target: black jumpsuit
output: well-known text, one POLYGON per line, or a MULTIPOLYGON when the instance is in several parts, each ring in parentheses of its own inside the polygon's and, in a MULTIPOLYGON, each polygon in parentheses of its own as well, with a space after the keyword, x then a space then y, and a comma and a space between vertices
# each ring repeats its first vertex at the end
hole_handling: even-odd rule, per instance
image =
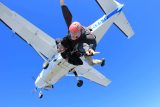
MULTIPOLYGON (((82 65, 83 63, 81 59, 79 58, 84 55, 85 55, 86 50, 90 49, 90 48, 94 50, 95 50, 97 44, 96 41, 95 36, 91 34, 90 30, 86 28, 83 27, 83 30, 81 34, 80 38, 79 38, 76 40, 71 40, 70 37, 69 30, 68 33, 62 40, 61 43, 67 50, 66 50, 62 53, 61 54, 64 59, 68 58, 68 62, 74 65, 82 65)), ((65 5, 63 5, 61 6, 63 15, 68 28, 69 28, 69 27, 72 22, 72 15, 67 6, 65 5)))

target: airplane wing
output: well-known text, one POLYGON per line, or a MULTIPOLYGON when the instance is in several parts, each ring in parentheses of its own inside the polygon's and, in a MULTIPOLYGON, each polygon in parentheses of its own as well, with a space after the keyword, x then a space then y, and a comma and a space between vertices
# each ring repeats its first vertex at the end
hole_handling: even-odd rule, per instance
POLYGON ((111 12, 117 8, 117 4, 113 1, 115 0, 96 0, 97 3, 101 8, 106 15, 110 14, 111 12))
POLYGON ((0 20, 8 27, 14 32, 21 38, 33 47, 44 60, 49 61, 57 52, 57 48, 55 40, 45 33, 35 26, 19 15, 13 11, 11 10, 1 3, 0 4, 0 20))
POLYGON ((43 69, 42 71, 37 78, 35 82, 36 86, 36 87, 40 88, 44 88, 48 86, 50 86, 55 84, 61 79, 65 76, 74 76, 76 75, 72 75, 68 74, 71 69, 75 69, 79 77, 83 77, 90 80, 95 82, 101 85, 106 86, 110 84, 108 83, 112 82, 104 76, 95 69, 89 65, 84 61, 84 65, 79 66, 75 66, 71 64, 70 64, 64 59, 60 56, 57 56, 58 59, 56 60, 57 61, 53 60, 48 63, 50 63, 48 68, 47 69, 43 69))
POLYGON ((103 75, 95 69, 89 65, 87 64, 89 63, 84 62, 84 64, 80 66, 78 66, 74 69, 76 70, 78 75, 90 80, 99 84, 103 86, 105 86, 109 85, 111 81, 108 79, 103 75))

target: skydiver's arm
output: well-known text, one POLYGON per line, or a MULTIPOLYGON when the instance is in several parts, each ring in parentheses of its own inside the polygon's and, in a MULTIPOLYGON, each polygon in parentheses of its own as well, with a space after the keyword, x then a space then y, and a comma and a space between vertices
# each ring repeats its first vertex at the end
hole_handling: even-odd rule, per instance
POLYGON ((66 36, 65 37, 61 39, 61 38, 56 39, 57 47, 59 53, 62 53, 70 47, 70 43, 68 35, 66 36))
POLYGON ((86 51, 86 54, 89 56, 97 54, 101 53, 100 52, 96 52, 92 49, 90 49, 86 51))
POLYGON ((60 0, 61 9, 62 9, 63 16, 67 25, 67 28, 69 28, 69 27, 72 22, 72 15, 70 11, 66 5, 65 6, 64 0, 60 0))
POLYGON ((58 49, 58 53, 62 53, 67 49, 60 43, 58 44, 57 45, 58 49))
POLYGON ((90 49, 95 50, 96 50, 97 43, 96 40, 95 36, 91 34, 87 35, 86 36, 86 41, 85 41, 89 46, 90 49))
POLYGON ((61 44, 65 49, 67 49, 71 48, 71 42, 68 36, 66 36, 62 39, 61 44))
POLYGON ((95 34, 94 36, 88 28, 84 28, 85 30, 84 35, 85 33, 86 37, 84 41, 86 43, 83 44, 83 48, 84 48, 87 55, 93 55, 101 53, 99 52, 94 51, 96 50, 96 48, 97 44, 95 34), (84 46, 84 44, 85 44, 85 45, 84 46))
POLYGON ((80 44, 82 43, 78 44, 79 46, 78 47, 78 51, 83 54, 90 56, 92 55, 99 54, 101 52, 96 52, 90 47, 91 46, 86 43, 84 43, 80 44))
POLYGON ((88 28, 84 27, 83 26, 84 30, 83 31, 83 35, 85 35, 84 40, 83 38, 83 43, 87 43, 91 49, 95 50, 97 45, 96 38, 97 37, 93 34, 91 32, 88 28))

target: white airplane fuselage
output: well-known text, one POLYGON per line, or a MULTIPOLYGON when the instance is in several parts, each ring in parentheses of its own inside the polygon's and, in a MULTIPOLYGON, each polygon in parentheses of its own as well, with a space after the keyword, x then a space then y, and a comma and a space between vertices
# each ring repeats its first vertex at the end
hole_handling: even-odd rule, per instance
MULTIPOLYGON (((70 68, 74 68, 75 66, 70 64, 64 59, 62 58, 61 54, 57 54, 49 63, 49 66, 45 69, 43 69, 37 78, 35 82, 35 86, 38 88, 43 89, 45 89, 52 86, 53 85, 59 80, 62 75, 59 75, 60 73, 57 72, 63 72, 62 74, 64 73, 64 77, 67 71, 68 72, 72 69, 70 68)), ((93 30, 93 31, 100 27, 105 23, 108 23, 108 26, 107 24, 105 25, 109 27, 114 21, 115 19, 116 21, 116 15, 118 15, 121 11, 123 7, 123 5, 120 5, 120 6, 108 15, 105 15, 100 18, 94 23, 89 27, 93 30)), ((98 41, 102 38, 97 37, 97 42, 100 42, 98 41)), ((106 32, 105 30, 106 28, 104 29, 104 33, 106 32)))
POLYGON ((41 72, 37 78, 35 82, 35 86, 38 88, 43 89, 45 89, 55 84, 60 78, 61 77, 66 75, 66 72, 69 72, 70 68, 75 66, 70 64, 66 61, 66 60, 62 58, 61 54, 57 54, 49 63, 48 67, 44 69, 44 67, 41 72))
POLYGON ((53 58, 53 60, 49 62, 49 64, 47 68, 46 69, 42 69, 41 73, 40 73, 35 82, 35 86, 38 88, 43 88, 47 86, 51 85, 50 79, 49 78, 51 75, 51 73, 52 75, 55 70, 56 72, 56 65, 63 59, 59 56, 55 56, 55 58, 53 58))

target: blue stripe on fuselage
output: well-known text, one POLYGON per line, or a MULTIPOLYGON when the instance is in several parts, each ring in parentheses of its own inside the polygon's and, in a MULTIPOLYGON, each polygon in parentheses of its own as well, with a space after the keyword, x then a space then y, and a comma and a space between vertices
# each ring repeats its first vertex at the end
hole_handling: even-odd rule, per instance
POLYGON ((124 5, 120 5, 118 8, 113 11, 108 15, 105 15, 104 18, 103 18, 95 24, 94 24, 92 29, 94 29, 100 26, 101 25, 107 20, 114 15, 122 11, 124 5))
POLYGON ((120 5, 119 7, 108 15, 107 18, 108 19, 117 13, 121 11, 122 11, 123 7, 123 5, 120 5))

